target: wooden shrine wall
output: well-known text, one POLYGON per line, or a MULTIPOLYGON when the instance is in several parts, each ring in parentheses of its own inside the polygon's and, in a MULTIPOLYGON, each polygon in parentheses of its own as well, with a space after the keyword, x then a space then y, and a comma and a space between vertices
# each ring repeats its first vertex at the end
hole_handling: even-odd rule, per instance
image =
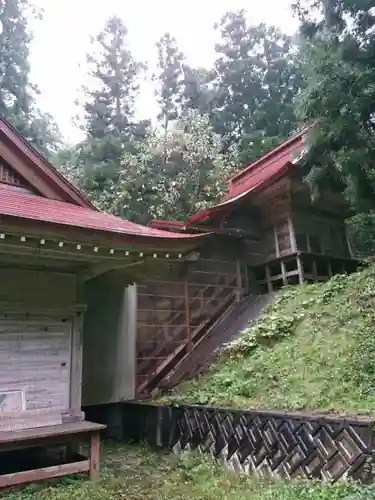
POLYGON ((0 268, 0 430, 10 430, 58 424, 66 418, 81 418, 80 377, 80 346, 78 341, 80 334, 80 317, 75 309, 76 303, 75 279, 73 275, 20 269, 0 268))
POLYGON ((309 253, 327 255, 344 258, 350 258, 350 253, 346 233, 345 222, 343 218, 326 215, 322 215, 317 213, 313 210, 301 212, 296 209, 293 214, 293 221, 296 238, 297 250, 309 253))

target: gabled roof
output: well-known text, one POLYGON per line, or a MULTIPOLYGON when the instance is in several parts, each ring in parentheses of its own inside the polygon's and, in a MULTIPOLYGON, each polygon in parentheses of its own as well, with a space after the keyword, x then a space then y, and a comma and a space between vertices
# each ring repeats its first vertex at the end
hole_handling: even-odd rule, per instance
POLYGON ((33 192, 0 183, 0 218, 17 224, 21 221, 34 221, 41 227, 50 230, 52 225, 54 231, 64 228, 73 228, 85 231, 90 231, 90 237, 95 240, 95 235, 115 238, 118 243, 131 239, 134 244, 147 244, 151 247, 170 244, 174 248, 185 249, 198 246, 200 242, 200 238, 204 238, 207 234, 196 235, 173 233, 136 224, 115 216, 104 213, 95 208, 86 197, 50 165, 48 161, 33 148, 4 118, 0 116, 0 156, 27 184, 33 188, 33 192))
POLYGON ((302 152, 304 148, 304 138, 308 129, 307 127, 282 143, 277 147, 273 149, 238 173, 229 180, 229 189, 228 198, 233 198, 264 183, 275 175, 288 163, 292 163, 302 152))
POLYGON ((0 153, 11 166, 43 195, 52 198, 57 199, 85 207, 95 208, 88 199, 49 163, 47 159, 29 144, 7 120, 0 115, 0 153))
POLYGON ((227 211, 243 199, 249 195, 260 191, 281 178, 289 171, 295 161, 303 152, 305 146, 304 139, 308 128, 305 128, 259 159, 231 178, 228 184, 228 195, 224 198, 222 202, 205 210, 199 211, 188 219, 186 223, 186 227, 205 221, 216 215, 227 211))
POLYGON ((160 241, 167 240, 172 242, 191 242, 204 235, 193 235, 174 233, 160 230, 136 224, 122 218, 91 209, 60 201, 53 200, 33 194, 21 192, 5 187, 0 187, 0 216, 17 219, 36 221, 43 224, 50 224, 62 227, 78 228, 84 230, 96 231, 105 234, 105 233, 120 236, 130 236, 150 238, 156 239, 160 241))

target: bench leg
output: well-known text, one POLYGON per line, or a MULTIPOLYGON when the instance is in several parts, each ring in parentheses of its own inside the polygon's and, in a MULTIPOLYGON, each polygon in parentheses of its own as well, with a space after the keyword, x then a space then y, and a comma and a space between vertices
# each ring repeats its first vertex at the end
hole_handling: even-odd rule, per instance
POLYGON ((96 433, 90 436, 90 480, 94 481, 98 481, 100 476, 100 433, 96 433))

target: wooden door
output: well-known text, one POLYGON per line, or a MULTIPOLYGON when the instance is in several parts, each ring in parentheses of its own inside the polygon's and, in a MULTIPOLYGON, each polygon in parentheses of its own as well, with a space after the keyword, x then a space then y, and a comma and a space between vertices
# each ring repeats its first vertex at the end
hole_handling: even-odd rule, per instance
POLYGON ((61 413, 69 409, 70 391, 70 368, 72 325, 70 321, 48 318, 7 316, 3 315, 0 319, 0 430, 30 427, 44 425, 51 425, 61 423, 61 413), (9 419, 13 422, 11 426, 9 419))

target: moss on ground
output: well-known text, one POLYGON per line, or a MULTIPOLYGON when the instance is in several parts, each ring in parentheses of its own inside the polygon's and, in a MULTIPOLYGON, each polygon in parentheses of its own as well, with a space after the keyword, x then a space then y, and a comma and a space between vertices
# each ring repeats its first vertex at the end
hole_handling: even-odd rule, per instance
POLYGON ((314 410, 342 414, 375 414, 375 264, 350 276, 336 276, 326 283, 285 288, 256 325, 243 332, 238 339, 225 348, 219 360, 206 375, 198 380, 186 382, 171 394, 161 399, 165 402, 176 403, 212 404, 237 408, 303 410, 314 410))
MULTIPOLYGON (((338 500, 369 491, 352 483, 332 484, 322 484, 305 481, 276 481, 252 478, 248 476, 233 473, 224 469, 211 459, 186 455, 177 456, 166 453, 155 452, 141 447, 112 445, 106 446, 101 483, 95 484, 83 479, 66 479, 49 486, 43 485, 33 485, 5 495, 6 500, 212 500, 338 500)), ((361 495, 360 500, 368 497, 361 495)))

